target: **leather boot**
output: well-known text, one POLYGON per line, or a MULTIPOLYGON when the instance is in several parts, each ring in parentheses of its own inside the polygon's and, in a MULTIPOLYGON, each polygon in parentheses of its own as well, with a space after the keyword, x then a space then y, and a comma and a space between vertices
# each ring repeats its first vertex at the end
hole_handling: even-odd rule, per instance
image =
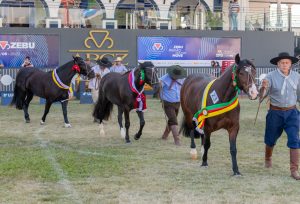
POLYGON ((170 128, 172 132, 174 140, 175 145, 180 146, 181 145, 180 142, 179 133, 177 127, 177 125, 174 125, 170 126, 170 128))
POLYGON ((265 150, 265 167, 267 168, 271 168, 272 166, 272 157, 273 147, 267 146, 269 145, 266 145, 265 150))
POLYGON ((296 180, 300 180, 300 177, 298 172, 299 160, 299 153, 298 149, 290 149, 290 165, 291 177, 295 179, 296 180))
POLYGON ((164 132, 162 136, 163 141, 164 140, 167 140, 167 138, 170 132, 170 128, 167 124, 164 132))

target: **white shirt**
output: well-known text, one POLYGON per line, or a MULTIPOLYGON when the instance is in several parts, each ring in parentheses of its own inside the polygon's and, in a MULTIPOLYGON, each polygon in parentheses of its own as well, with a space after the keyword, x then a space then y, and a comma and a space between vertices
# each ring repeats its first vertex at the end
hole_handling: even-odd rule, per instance
POLYGON ((100 76, 98 80, 97 77, 95 77, 91 79, 90 79, 88 88, 90 89, 94 89, 96 88, 95 85, 96 81, 99 80, 98 82, 100 82, 101 78, 103 77, 110 72, 108 68, 102 69, 98 66, 100 65, 95 65, 97 66, 92 67, 93 72, 94 70, 95 75, 98 74, 100 74, 100 76))

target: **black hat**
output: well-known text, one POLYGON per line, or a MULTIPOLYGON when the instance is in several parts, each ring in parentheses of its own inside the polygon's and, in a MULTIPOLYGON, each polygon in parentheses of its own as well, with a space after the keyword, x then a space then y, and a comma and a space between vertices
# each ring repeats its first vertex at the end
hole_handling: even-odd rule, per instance
POLYGON ((148 67, 149 68, 154 67, 154 64, 150 61, 144 61, 146 62, 139 63, 140 68, 143 69, 148 67))
POLYGON ((181 67, 182 66, 176 65, 172 65, 174 66, 171 66, 167 68, 167 72, 170 76, 172 78, 176 80, 177 79, 181 79, 186 77, 187 75, 187 74, 186 70, 181 67))
POLYGON ((289 59, 293 62, 291 63, 294 64, 298 62, 300 60, 297 58, 289 55, 289 53, 285 52, 281 52, 283 53, 279 53, 278 56, 279 57, 276 57, 270 60, 270 63, 274 65, 277 65, 278 62, 283 59, 289 59))
POLYGON ((107 67, 111 67, 112 65, 112 63, 107 59, 109 58, 103 57, 101 58, 103 59, 97 60, 97 64, 101 65, 99 66, 107 67))

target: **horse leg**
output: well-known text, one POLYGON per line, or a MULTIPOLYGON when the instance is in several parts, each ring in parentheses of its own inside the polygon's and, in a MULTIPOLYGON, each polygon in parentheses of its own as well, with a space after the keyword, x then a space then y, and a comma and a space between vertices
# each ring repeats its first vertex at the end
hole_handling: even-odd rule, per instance
POLYGON ((31 92, 27 92, 26 94, 26 98, 23 105, 24 116, 26 123, 30 123, 30 119, 28 111, 29 104, 31 101, 33 97, 33 94, 31 92))
POLYGON ((204 153, 202 157, 202 165, 200 166, 204 167, 208 167, 207 158, 208 151, 210 147, 211 144, 210 139, 210 133, 206 133, 204 137, 204 153))
POLYGON ((65 102, 61 102, 64 119, 65 125, 66 128, 70 128, 71 127, 71 123, 70 125, 67 115, 67 109, 68 101, 63 101, 65 102))
POLYGON ((197 153, 195 141, 194 136, 195 138, 195 131, 193 128, 190 132, 191 144, 190 146, 191 148, 190 154, 192 159, 195 160, 197 159, 197 153))
POLYGON ((141 111, 137 111, 137 114, 139 118, 140 122, 140 127, 138 133, 135 134, 134 139, 136 140, 140 139, 141 134, 142 136, 142 131, 145 124, 144 115, 145 114, 141 111))
POLYGON ((233 130, 230 132, 229 133, 230 150, 232 160, 232 164, 233 176, 239 176, 241 175, 238 169, 237 161, 236 157, 237 153, 236 143, 236 139, 238 132, 238 128, 237 130, 233 130))
POLYGON ((120 129, 120 132, 121 138, 125 138, 125 131, 123 127, 122 120, 122 116, 124 111, 122 107, 120 106, 118 106, 118 121, 120 129))
POLYGON ((124 114, 125 118, 125 122, 126 134, 125 139, 126 143, 131 143, 130 139, 129 138, 129 133, 130 121, 129 114, 129 110, 125 109, 124 114))
POLYGON ((49 112, 50 108, 52 104, 52 103, 47 100, 46 99, 45 110, 44 108, 44 113, 40 122, 41 126, 42 125, 45 123, 46 117, 49 112))

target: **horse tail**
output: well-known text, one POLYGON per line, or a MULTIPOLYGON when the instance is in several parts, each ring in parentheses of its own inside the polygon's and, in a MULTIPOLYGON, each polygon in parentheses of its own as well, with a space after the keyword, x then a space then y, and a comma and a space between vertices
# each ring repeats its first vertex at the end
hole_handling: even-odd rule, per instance
MULTIPOLYGON (((190 133, 192 129, 192 127, 191 129, 186 121, 186 119, 184 115, 182 121, 182 123, 180 129, 180 131, 178 131, 184 135, 182 136, 189 137, 190 137, 190 133)), ((195 130, 194 133, 194 138, 200 138, 201 134, 199 132, 195 130)))
POLYGON ((100 86, 99 95, 99 97, 95 106, 93 113, 94 118, 99 119, 101 124, 104 118, 104 120, 108 120, 111 113, 113 109, 113 104, 106 98, 104 93, 103 92, 103 91, 100 86))
POLYGON ((21 110, 23 109, 23 105, 25 100, 26 93, 20 88, 22 87, 19 87, 17 81, 16 82, 16 83, 14 87, 14 95, 12 100, 10 104, 10 106, 15 106, 17 110, 18 109, 21 110))

